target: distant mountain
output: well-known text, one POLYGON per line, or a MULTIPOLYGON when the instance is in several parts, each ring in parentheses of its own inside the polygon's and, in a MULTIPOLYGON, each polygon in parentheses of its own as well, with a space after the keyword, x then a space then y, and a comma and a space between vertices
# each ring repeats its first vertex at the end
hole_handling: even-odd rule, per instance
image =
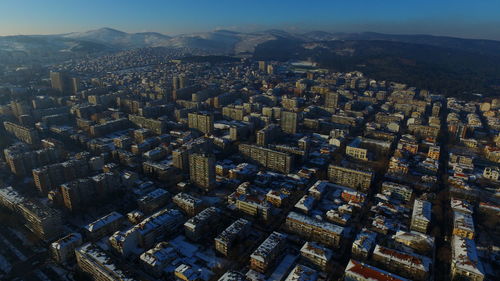
POLYGON ((159 33, 151 32, 132 33, 128 33, 109 28, 103 28, 84 32, 76 32, 62 35, 61 37, 92 42, 107 45, 111 47, 128 49, 132 48, 153 47, 165 45, 171 37, 159 33))
POLYGON ((320 43, 324 41, 341 41, 345 40, 354 41, 362 40, 371 41, 377 40, 382 41, 403 42, 441 47, 483 54, 500 56, 500 41, 468 39, 463 39, 450 37, 423 35, 393 35, 369 32, 361 33, 333 33, 322 31, 314 31, 303 33, 292 33, 281 30, 273 29, 257 32, 244 33, 226 30, 170 36, 154 32, 128 33, 110 28, 103 28, 94 30, 55 35, 21 36, 8 36, 0 37, 0 52, 23 52, 31 54, 44 53, 54 53, 66 52, 78 54, 86 52, 95 53, 106 51, 151 47, 162 47, 194 49, 210 53, 225 54, 252 53, 257 46, 270 41, 285 39, 295 43, 320 43))
POLYGON ((470 51, 463 48, 454 48, 388 40, 340 40, 303 42, 287 39, 280 39, 266 42, 256 47, 253 58, 260 60, 311 60, 317 62, 320 66, 337 71, 351 71, 358 70, 376 79, 402 82, 410 85, 428 89, 450 96, 460 96, 469 99, 472 92, 481 93, 485 95, 500 95, 500 56, 480 51, 470 51))
POLYGON ((100 43, 81 40, 76 40, 53 35, 39 36, 35 35, 33 36, 0 36, 0 64, 19 63, 52 63, 67 59, 85 55, 105 52, 115 50, 111 47, 100 43))
POLYGON ((334 40, 375 40, 399 42, 411 43, 441 47, 465 51, 491 55, 500 56, 500 41, 477 39, 466 39, 443 36, 423 35, 419 34, 415 35, 402 35, 384 34, 372 32, 365 32, 363 33, 334 33, 333 36, 334 40))

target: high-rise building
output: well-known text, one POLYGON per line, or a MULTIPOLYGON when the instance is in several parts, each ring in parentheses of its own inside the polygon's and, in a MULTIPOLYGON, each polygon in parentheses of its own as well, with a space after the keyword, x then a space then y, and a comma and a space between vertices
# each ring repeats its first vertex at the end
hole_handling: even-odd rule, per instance
POLYGON ((297 133, 298 113, 294 112, 282 111, 281 116, 281 126, 284 132, 291 134, 293 134, 297 133))
POLYGON ((338 100, 339 98, 338 93, 334 92, 327 92, 325 95, 325 107, 330 110, 333 111, 337 108, 338 104, 338 100))
POLYGON ((57 210, 46 206, 42 204, 37 201, 24 201, 19 207, 20 212, 25 220, 25 225, 36 235, 40 238, 44 240, 50 240, 55 238, 62 234, 62 218, 61 213, 57 210))
POLYGON ((271 124, 256 132, 256 141, 258 145, 265 146, 272 142, 279 136, 281 131, 279 126, 275 124, 271 124))
POLYGON ((213 132, 214 128, 214 119, 213 115, 207 112, 200 112, 196 113, 188 113, 188 124, 189 128, 198 130, 206 134, 210 134, 213 132))
POLYGON ((179 76, 179 88, 184 88, 188 86, 188 80, 186 76, 187 75, 182 74, 180 75, 179 76))
POLYGON ((265 72, 266 70, 266 65, 267 65, 265 61, 258 61, 259 69, 261 71, 265 72))
POLYGON ((172 79, 172 84, 173 90, 176 90, 180 88, 179 85, 179 77, 177 76, 173 76, 172 79))
POLYGON ((215 172, 215 158, 212 156, 197 153, 189 154, 189 160, 190 178, 193 183, 199 187, 207 191, 213 189, 215 186, 216 181, 215 172))
POLYGON ((275 74, 274 73, 274 66, 272 65, 268 65, 267 68, 267 73, 271 75, 275 74))
POLYGON ((56 89, 62 93, 65 94, 76 94, 76 93, 79 89, 79 85, 80 81, 78 78, 72 77, 71 77, 67 74, 63 72, 51 72, 50 74, 51 84, 52 88, 56 89))
POLYGON ((38 133, 35 129, 16 124, 11 122, 5 121, 4 124, 5 130, 13 135, 22 141, 23 141, 29 144, 36 144, 40 141, 38 133))

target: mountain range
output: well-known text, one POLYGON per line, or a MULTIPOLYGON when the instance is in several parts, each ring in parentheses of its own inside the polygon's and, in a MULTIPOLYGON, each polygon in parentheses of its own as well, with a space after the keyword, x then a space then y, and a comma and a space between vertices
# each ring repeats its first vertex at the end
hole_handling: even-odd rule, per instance
POLYGON ((0 37, 0 64, 27 62, 51 63, 70 58, 107 53, 138 48, 157 47, 183 49, 188 53, 192 50, 210 55, 252 55, 255 59, 272 60, 298 60, 311 59, 317 62, 320 66, 339 71, 359 70, 376 79, 384 79, 403 82, 419 87, 431 89, 449 95, 467 96, 474 92, 490 95, 500 95, 500 41, 456 38, 443 36, 421 35, 398 35, 369 32, 359 33, 333 33, 322 31, 314 31, 303 33, 292 33, 275 29, 248 33, 225 30, 169 36, 153 32, 129 33, 109 28, 102 28, 95 30, 54 35, 10 36, 0 37))
POLYGON ((21 53, 39 55, 55 53, 88 53, 149 47, 161 47, 195 49, 210 53, 225 54, 252 53, 258 45, 269 41, 286 39, 295 42, 305 43, 331 41, 357 41, 362 40, 371 41, 375 40, 427 45, 473 52, 490 55, 500 55, 500 41, 456 38, 452 37, 424 35, 394 35, 369 32, 359 33, 333 33, 322 31, 315 31, 304 33, 291 33, 281 30, 268 30, 257 32, 245 33, 226 30, 170 36, 154 32, 129 33, 109 28, 100 29, 83 32, 76 32, 54 35, 26 35, 0 36, 0 52, 21 53))

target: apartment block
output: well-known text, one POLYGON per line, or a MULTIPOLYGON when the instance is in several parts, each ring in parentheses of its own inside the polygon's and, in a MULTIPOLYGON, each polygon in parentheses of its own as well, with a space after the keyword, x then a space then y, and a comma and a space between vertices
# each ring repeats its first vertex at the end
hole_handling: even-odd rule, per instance
POLYGON ((83 240, 81 234, 77 233, 70 233, 64 237, 54 242, 50 245, 50 249, 53 257, 58 263, 64 263, 71 260, 75 258, 75 249, 81 245, 83 240))
POLYGON ((253 145, 243 144, 239 144, 239 150, 244 156, 249 158, 261 165, 270 169, 284 173, 288 174, 292 169, 293 162, 292 157, 290 154, 269 149, 253 145))
POLYGON ((411 280, 388 272, 373 266, 351 259, 348 264, 345 270, 344 277, 343 281, 371 281, 375 280, 380 281, 409 281, 411 280))
POLYGON ((378 265, 392 272, 397 272, 404 277, 422 281, 429 279, 432 262, 431 258, 414 254, 407 253, 377 245, 374 250, 372 257, 372 260, 378 265))
POLYGON ((199 112, 197 113, 188 113, 188 124, 189 128, 198 130, 203 133, 206 134, 210 134, 213 132, 214 128, 214 119, 213 114, 206 112, 199 112))
POLYGON ((215 186, 216 182, 215 169, 215 157, 208 155, 195 153, 189 154, 189 163, 190 179, 194 184, 203 189, 207 191, 212 190, 215 186))
POLYGON ((272 232, 268 237, 250 256, 250 266, 252 269, 262 273, 264 273, 271 267, 275 264, 277 259, 281 254, 286 245, 286 235, 278 232, 272 232))
POLYGON ((471 214, 457 211, 454 211, 453 222, 453 235, 456 235, 465 238, 470 239, 474 239, 475 235, 475 231, 473 218, 471 214))
POLYGON ((21 214, 24 218, 26 227, 30 230, 36 235, 43 240, 51 240, 56 238, 60 236, 62 232, 62 218, 61 213, 57 210, 42 204, 37 201, 25 201, 18 206, 18 207, 21 214))
POLYGON ((314 264, 323 270, 327 269, 328 266, 333 256, 333 251, 322 245, 318 243, 314 242, 306 242, 302 247, 300 251, 301 256, 310 262, 314 264))
POLYGON ((91 243, 87 243, 75 250, 78 267, 81 271, 86 272, 90 280, 101 281, 134 281, 124 270, 120 269, 112 258, 96 245, 91 243))
POLYGON ((18 124, 7 121, 4 121, 4 126, 6 131, 25 143, 31 144, 35 144, 39 143, 40 139, 38 133, 35 129, 26 127, 18 124))
POLYGON ((334 165, 330 165, 328 169, 328 176, 330 181, 337 184, 353 188, 365 192, 369 189, 374 176, 372 172, 368 172, 355 169, 348 168, 334 165))
POLYGON ((451 263, 451 280, 460 280, 483 281, 485 278, 485 271, 481 262, 478 257, 476 246, 474 240, 468 239, 461 236, 453 235, 451 243, 452 252, 451 263))
POLYGON ((105 236, 117 231, 124 221, 125 220, 124 216, 117 212, 114 211, 100 218, 95 221, 90 223, 84 227, 85 234, 86 238, 92 241, 98 240, 105 236))
POLYGON ((249 234, 251 227, 251 223, 247 220, 240 218, 234 222, 227 228, 215 238, 215 247, 218 252, 226 256, 228 256, 235 252, 234 246, 237 244, 249 234))
POLYGON ((328 222, 318 220, 314 218, 301 214, 294 212, 290 212, 286 219, 285 225, 287 230, 291 232, 300 236, 305 239, 310 239, 314 241, 322 243, 326 245, 335 247, 339 247, 344 232, 344 228, 328 222))
POLYGON ((195 216, 190 219, 185 223, 184 222, 185 235, 189 238, 194 241, 198 241, 209 233, 211 233, 212 228, 217 224, 220 217, 220 210, 214 207, 210 207, 200 212, 195 216))
POLYGON ((409 186, 391 182, 386 181, 382 183, 382 193, 386 194, 389 193, 396 199, 405 201, 406 202, 410 201, 413 193, 413 189, 409 186))
POLYGON ((423 233, 427 233, 431 220, 431 203, 427 201, 416 199, 414 203, 412 214, 411 225, 411 230, 417 231, 423 233))
POLYGON ((193 216, 200 212, 203 207, 203 201, 189 194, 181 192, 181 193, 176 194, 172 199, 173 203, 187 214, 190 216, 193 216))
POLYGON ((173 209, 163 209, 146 218, 141 222, 124 231, 116 231, 109 239, 111 246, 119 253, 125 256, 131 254, 134 249, 139 246, 141 248, 146 249, 152 247, 162 235, 167 235, 175 232, 182 223, 184 218, 180 211, 173 209))

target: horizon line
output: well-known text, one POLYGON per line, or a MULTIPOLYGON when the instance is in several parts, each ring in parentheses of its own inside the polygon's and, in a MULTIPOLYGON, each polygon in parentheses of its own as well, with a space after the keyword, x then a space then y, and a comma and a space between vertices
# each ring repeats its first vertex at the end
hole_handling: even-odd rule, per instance
POLYGON ((74 31, 58 33, 41 33, 19 34, 12 34, 0 35, 0 37, 29 36, 61 36, 74 33, 82 33, 107 29, 125 33, 128 34, 153 33, 161 34, 161 35, 173 37, 203 33, 222 31, 227 31, 246 34, 264 32, 273 30, 286 32, 290 34, 304 34, 312 32, 323 32, 331 34, 359 34, 370 33, 387 35, 402 36, 408 35, 413 36, 423 36, 444 37, 468 40, 477 40, 496 41, 500 42, 500 38, 498 39, 471 37, 463 37, 454 35, 450 35, 430 33, 397 33, 374 31, 354 31, 350 32, 344 31, 328 31, 324 29, 312 29, 297 31, 291 31, 284 28, 276 28, 258 29, 251 31, 241 31, 223 27, 205 31, 199 31, 180 33, 175 34, 156 31, 141 31, 133 32, 107 26, 80 31, 74 31))

